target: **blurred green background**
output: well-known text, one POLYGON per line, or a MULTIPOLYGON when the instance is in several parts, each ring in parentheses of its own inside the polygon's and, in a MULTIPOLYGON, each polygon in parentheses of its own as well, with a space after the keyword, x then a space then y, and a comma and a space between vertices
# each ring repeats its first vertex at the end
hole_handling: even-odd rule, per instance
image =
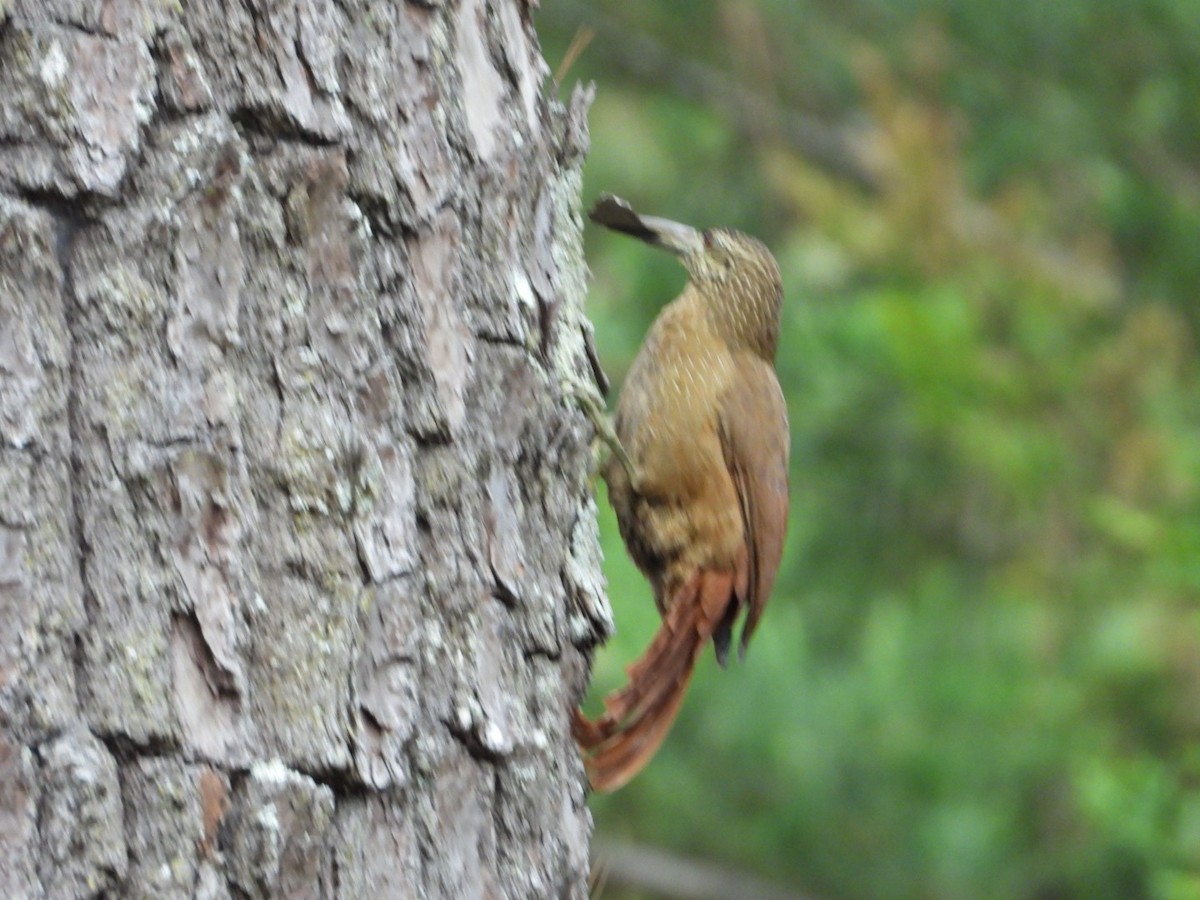
MULTIPOLYGON (((793 445, 791 526, 780 582, 746 663, 721 672, 706 652, 675 730, 648 769, 624 791, 592 800, 601 838, 629 840, 729 866, 818 898, 1200 898, 1200 175, 1200 1, 1186 0, 705 0, 701 2, 544 1, 536 21, 550 67, 568 62, 561 95, 578 79, 597 82, 584 199, 613 190, 644 211, 696 224, 737 226, 766 240, 782 264, 787 304, 778 367, 789 402, 793 445), (569 45, 593 34, 578 56, 569 45)), ((650 321, 685 281, 675 262, 639 244, 588 226, 589 311, 604 364, 618 386, 650 321)), ((657 625, 649 590, 626 556, 602 498, 607 577, 620 633, 597 657, 593 698, 616 686, 657 625)), ((644 896, 610 881, 603 897, 644 896)))

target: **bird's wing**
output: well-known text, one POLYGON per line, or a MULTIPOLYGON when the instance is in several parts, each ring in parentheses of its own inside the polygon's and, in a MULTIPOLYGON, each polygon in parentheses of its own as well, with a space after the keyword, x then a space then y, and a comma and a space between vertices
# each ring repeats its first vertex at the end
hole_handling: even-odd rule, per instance
POLYGON ((742 656, 764 610, 774 584, 780 563, 787 526, 789 489, 788 464, 790 441, 785 400, 773 367, 761 358, 747 354, 721 401, 719 428, 726 463, 736 487, 744 521, 748 568, 743 595, 738 599, 749 608, 738 650, 742 656))

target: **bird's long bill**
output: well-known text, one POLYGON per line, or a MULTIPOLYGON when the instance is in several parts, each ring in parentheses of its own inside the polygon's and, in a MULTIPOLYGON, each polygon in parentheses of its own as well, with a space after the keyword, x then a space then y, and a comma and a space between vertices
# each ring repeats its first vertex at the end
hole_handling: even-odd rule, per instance
POLYGON ((596 223, 608 228, 634 237, 682 257, 703 251, 703 234, 692 227, 666 219, 650 216, 643 216, 635 212, 627 202, 610 194, 604 194, 599 197, 589 213, 589 217, 596 223))

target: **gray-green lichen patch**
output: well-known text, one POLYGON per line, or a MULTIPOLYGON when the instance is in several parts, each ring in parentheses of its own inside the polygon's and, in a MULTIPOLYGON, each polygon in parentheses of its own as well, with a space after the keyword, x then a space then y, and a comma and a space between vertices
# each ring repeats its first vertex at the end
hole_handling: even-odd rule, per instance
POLYGON ((82 538, 91 550, 84 572, 88 596, 88 625, 80 636, 81 666, 85 677, 79 686, 89 724, 100 733, 123 735, 141 745, 158 742, 173 742, 178 736, 169 693, 171 671, 167 635, 168 610, 158 596, 151 574, 155 568, 149 535, 138 525, 140 518, 132 496, 120 480, 111 475, 99 484, 91 485, 90 502, 81 516, 82 538))
POLYGON ((7 897, 35 897, 40 890, 35 867, 39 837, 38 830, 39 776, 34 755, 30 749, 8 739, 0 733, 0 810, 0 846, 4 851, 5 864, 0 867, 0 895, 7 897))
POLYGON ((349 512, 349 499, 352 495, 352 485, 343 482, 345 475, 338 464, 340 453, 335 436, 318 431, 315 426, 322 420, 296 416, 287 420, 285 429, 280 436, 277 470, 288 492, 290 509, 297 514, 307 513, 322 517, 349 512))
POLYGON ((5 721, 14 734, 33 740, 62 729, 77 716, 74 661, 70 658, 72 637, 84 620, 76 563, 71 551, 70 505, 65 491, 67 464, 52 457, 38 458, 26 451, 0 451, 0 534, 0 569, 6 574, 0 575, 0 667, 0 721, 5 721))
POLYGON ((0 68, 0 96, 5 96, 6 116, 0 118, 0 134, 9 165, 0 166, 0 184, 34 190, 52 190, 67 195, 83 192, 113 197, 141 146, 141 131, 153 112, 154 68, 148 47, 140 40, 115 40, 82 32, 24 24, 9 24, 7 64, 0 68))
POLYGON ((127 851, 124 834, 123 808, 116 761, 103 744, 84 730, 71 730, 41 750, 40 782, 43 793, 40 806, 39 829, 41 848, 39 876, 47 897, 95 896, 119 884, 127 870, 127 851))
POLYGON ((25 448, 62 453, 65 447, 66 370, 69 339, 61 296, 63 275, 55 253, 55 227, 51 215, 0 195, 0 447, 25 448))
MULTIPOLYGON (((217 853, 215 835, 205 834, 210 821, 202 786, 206 784, 207 767, 185 764, 177 759, 137 759, 122 769, 121 778, 129 839, 129 872, 123 895, 140 900, 183 900, 193 897, 201 868, 211 863, 208 857, 217 853)), ((218 798, 208 798, 209 803, 218 803, 218 798)))
POLYGON ((234 791, 228 816, 228 846, 231 878, 242 896, 254 898, 329 896, 332 863, 327 834, 333 826, 335 799, 331 789, 292 769, 277 758, 253 765, 247 779, 234 791))
POLYGON ((264 636, 255 641, 250 655, 248 704, 262 742, 269 750, 310 771, 346 770, 350 763, 351 726, 345 690, 351 682, 353 638, 357 627, 356 600, 359 588, 347 581, 331 588, 293 577, 277 577, 262 586, 262 604, 255 616, 255 630, 264 636))
POLYGON ((83 620, 77 565, 70 535, 68 395, 70 335, 63 295, 64 277, 57 256, 54 217, 25 203, 0 196, 0 623, 0 719, 14 734, 32 742, 66 726, 75 716, 75 670, 69 655, 72 635, 83 620))

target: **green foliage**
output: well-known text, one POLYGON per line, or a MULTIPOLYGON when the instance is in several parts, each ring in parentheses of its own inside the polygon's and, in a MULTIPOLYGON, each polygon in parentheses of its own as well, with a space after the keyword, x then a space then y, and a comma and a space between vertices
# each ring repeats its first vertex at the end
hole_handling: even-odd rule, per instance
MULTIPOLYGON (((701 224, 734 224, 767 239, 781 261, 788 300, 779 363, 793 429, 792 523, 779 586, 746 663, 720 673, 706 656, 676 729, 647 772, 615 796, 593 800, 600 830, 724 861, 829 898, 1200 898, 1200 303, 1200 10, 1193 0, 1013 0, 695 2, 681 28, 678 4, 590 4, 658 41, 665 58, 701 60, 803 114, 849 124, 873 160, 879 190, 867 192, 817 167, 776 136, 739 134, 722 111, 683 99, 669 77, 638 78, 602 34, 570 73, 599 81, 585 194, 615 190, 646 210, 701 224)), ((671 262, 632 242, 589 231, 597 345, 618 384, 650 320, 684 281, 671 262)), ((595 695, 616 686, 657 625, 647 588, 626 557, 607 508, 602 525, 619 636, 597 658, 595 695)), ((549 3, 538 26, 552 64, 562 55, 577 23, 551 17, 549 3)))

